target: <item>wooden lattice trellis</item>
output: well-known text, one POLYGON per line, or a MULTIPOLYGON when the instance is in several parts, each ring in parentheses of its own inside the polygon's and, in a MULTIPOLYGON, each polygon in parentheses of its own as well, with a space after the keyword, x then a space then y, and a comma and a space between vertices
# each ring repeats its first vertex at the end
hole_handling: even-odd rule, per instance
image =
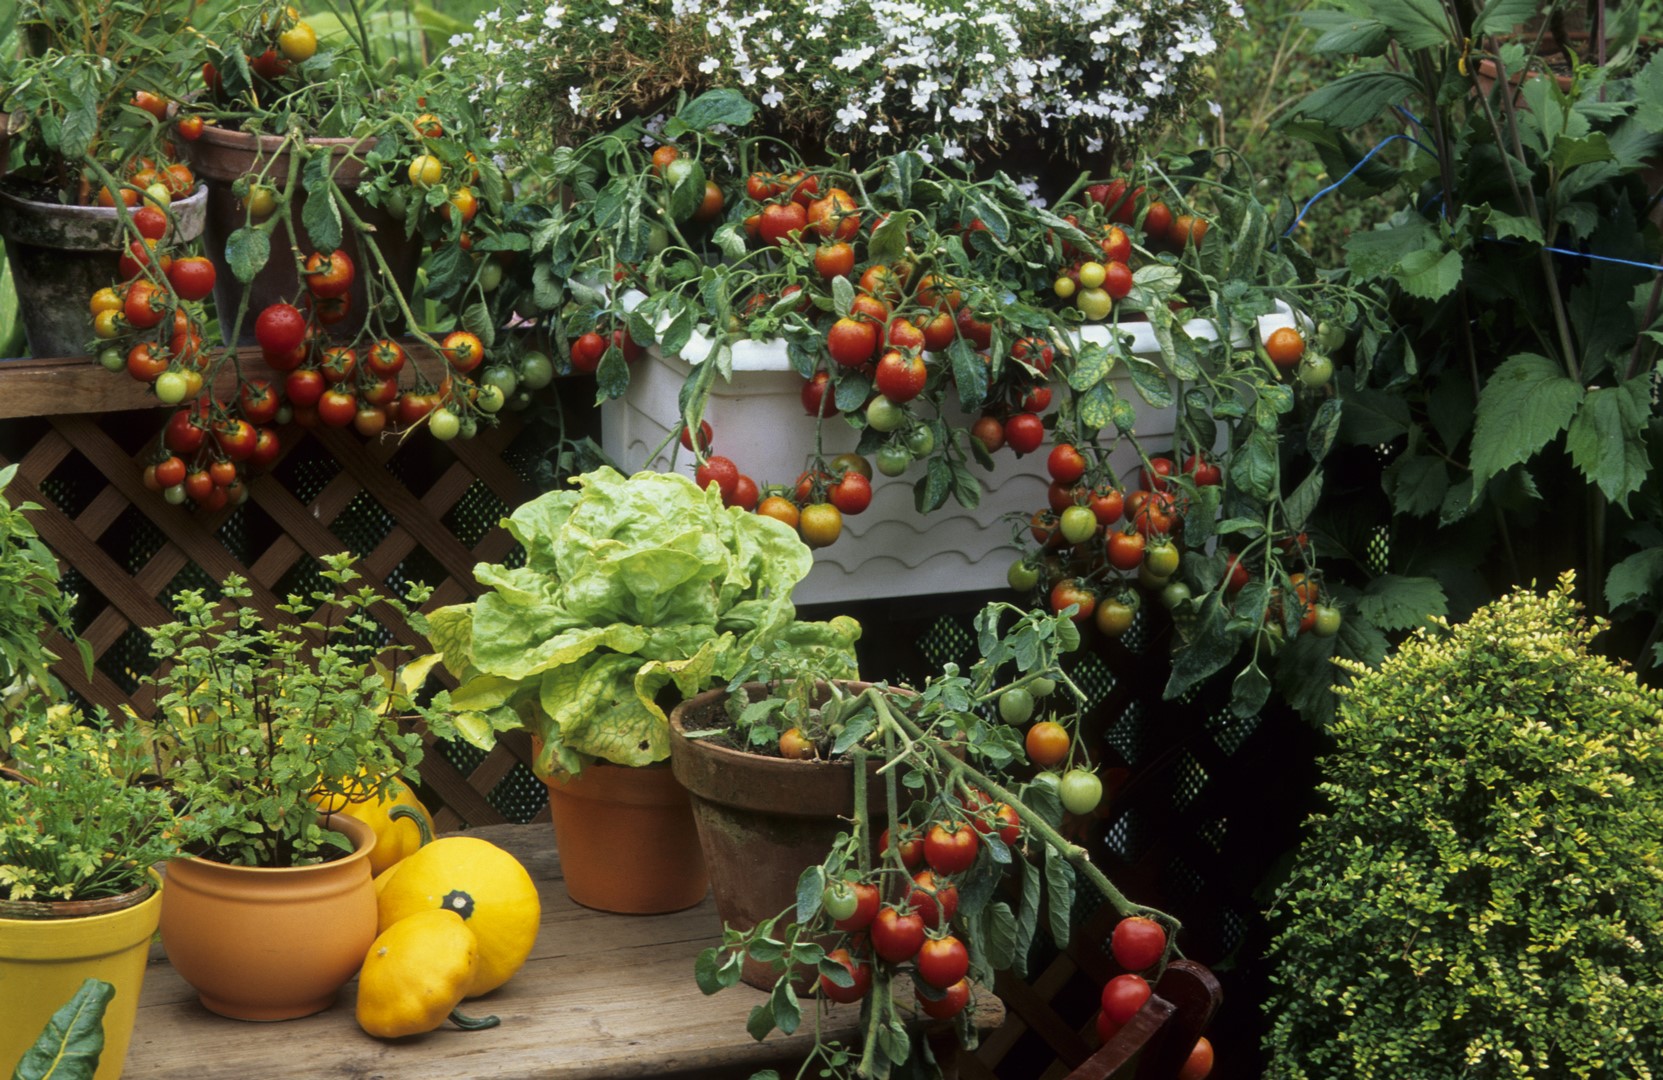
MULTIPOLYGON (((512 508, 528 495, 526 483, 502 458, 521 430, 512 415, 472 440, 441 444, 422 433, 402 442, 394 435, 366 441, 348 430, 284 428, 282 460, 250 485, 250 506, 208 513, 171 505, 144 487, 140 476, 166 412, 133 381, 110 374, 83 359, 10 361, 0 365, 0 467, 15 460, 20 468, 9 495, 42 504, 34 525, 71 575, 85 585, 76 626, 97 659, 91 679, 62 638, 49 644, 63 658, 54 671, 85 703, 115 711, 128 707, 146 715, 153 704, 149 688, 138 686, 131 656, 116 661, 112 653, 139 628, 168 621, 172 584, 193 569, 217 583, 233 573, 248 580, 251 604, 274 620, 285 582, 323 555, 352 550, 331 528, 351 509, 361 517, 367 497, 390 524, 370 549, 352 551, 366 580, 386 592, 404 573, 407 561, 419 555, 434 591, 426 609, 466 601, 480 592, 472 573, 475 563, 504 561, 517 545, 494 520, 471 545, 458 537, 446 519, 482 487, 498 508, 512 508), (312 473, 334 473, 303 501, 281 482, 286 463, 299 456, 325 463, 312 473), (160 535, 153 552, 124 552, 115 526, 136 516, 160 535), (94 492, 61 506, 52 491, 90 486, 94 492), (420 454, 424 468, 396 469, 399 454, 420 454), (226 531, 236 515, 244 515, 237 546, 226 543, 226 531), (426 484, 415 491, 400 474, 418 473, 426 484)), ((421 768, 441 829, 509 821, 486 797, 516 766, 530 761, 529 739, 513 734, 465 773, 442 753, 428 753, 421 768)), ((386 604, 374 608, 397 648, 426 651, 425 641, 386 604)))

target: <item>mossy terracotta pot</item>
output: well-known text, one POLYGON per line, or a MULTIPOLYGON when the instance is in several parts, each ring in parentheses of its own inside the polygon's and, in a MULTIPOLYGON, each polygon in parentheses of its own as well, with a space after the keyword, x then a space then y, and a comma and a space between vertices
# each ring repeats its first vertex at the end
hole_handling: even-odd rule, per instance
POLYGON ((105 1046, 94 1080, 117 1080, 121 1075, 132 1034, 151 939, 157 928, 163 900, 160 877, 152 873, 153 883, 119 897, 78 903, 9 903, 0 919, 0 1069, 7 1072, 36 1041, 53 1013, 73 996, 85 979, 96 978, 112 984, 116 990, 103 1018, 105 1046))
POLYGON ((168 862, 166 898, 161 917, 162 943, 172 966, 197 992, 204 1008, 234 1019, 269 1021, 292 1019, 322 1012, 334 1003, 339 988, 355 975, 376 935, 377 910, 368 857, 376 840, 369 824, 334 814, 323 823, 353 840, 351 855, 311 866, 278 869, 234 866, 198 858, 175 859, 168 862))
MULTIPOLYGON (((289 250, 294 242, 288 224, 279 224, 271 236, 271 259, 246 287, 236 279, 226 258, 226 241, 249 221, 243 201, 232 191, 236 180, 263 176, 272 187, 281 187, 289 175, 290 160, 284 137, 249 133, 208 126, 196 142, 183 144, 192 167, 208 186, 204 247, 216 270, 214 296, 222 325, 229 330, 246 289, 252 294, 239 336, 241 344, 252 344, 254 320, 262 308, 277 302, 298 302, 303 290, 289 250)), ((374 230, 374 237, 361 237, 350 222, 342 221, 342 246, 356 262, 348 316, 332 329, 347 337, 364 326, 369 316, 365 276, 380 273, 367 249, 360 251, 359 240, 375 244, 392 270, 395 283, 407 298, 411 293, 421 255, 420 236, 406 238, 403 222, 354 194, 362 179, 362 155, 372 148, 373 140, 346 138, 313 138, 305 141, 312 152, 329 152, 333 180, 354 212, 374 230)), ((306 195, 301 191, 293 202, 292 221, 302 221, 306 195)), ((302 242, 301 252, 310 253, 313 247, 302 242)), ((401 320, 385 320, 391 328, 401 320)))
POLYGON ((545 779, 561 869, 568 894, 578 905, 620 914, 655 914, 683 910, 702 901, 711 883, 704 864, 688 795, 666 763, 633 768, 595 761, 571 778, 545 779))
MULTIPOLYGON (((704 739, 688 739, 685 732, 724 725, 727 690, 720 687, 681 702, 670 715, 671 764, 676 775, 691 795, 699 842, 710 871, 718 914, 725 925, 747 930, 795 905, 797 883, 803 871, 824 861, 839 833, 848 831, 855 807, 853 766, 847 761, 796 760, 739 750, 704 739)), ((780 973, 774 967, 747 959, 741 977, 749 985, 770 990, 780 973)), ((868 817, 881 813, 884 786, 875 774, 882 761, 869 762, 868 817)), ((843 683, 851 695, 866 690, 868 682, 843 683)))
MULTIPOLYGON (((118 283, 119 254, 131 241, 115 208, 32 201, 0 188, 0 237, 5 243, 31 353, 40 358, 81 356, 94 336, 86 302, 100 288, 118 283)), ((192 240, 202 233, 209 192, 201 185, 192 194, 171 204, 179 240, 192 240)))

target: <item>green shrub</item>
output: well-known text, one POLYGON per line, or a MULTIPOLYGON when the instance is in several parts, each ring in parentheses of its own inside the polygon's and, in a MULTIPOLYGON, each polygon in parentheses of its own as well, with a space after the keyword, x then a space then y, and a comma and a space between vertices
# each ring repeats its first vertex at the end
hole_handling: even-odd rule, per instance
POLYGON ((1631 673, 1588 650, 1600 627, 1580 620, 1569 573, 1548 597, 1518 591, 1483 608, 1462 626, 1419 631, 1375 672, 1355 666, 1333 730, 1337 748, 1324 764, 1328 812, 1311 818, 1278 919, 1268 1047, 1271 1076, 1297 1078, 1653 1077, 1663 1071, 1663 693, 1637 685, 1631 673))

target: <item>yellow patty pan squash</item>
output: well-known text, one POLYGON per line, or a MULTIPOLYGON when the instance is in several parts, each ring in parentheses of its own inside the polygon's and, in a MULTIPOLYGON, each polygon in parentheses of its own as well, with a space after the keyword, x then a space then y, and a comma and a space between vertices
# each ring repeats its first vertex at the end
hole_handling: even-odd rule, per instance
POLYGON ((436 908, 418 912, 392 925, 378 936, 367 954, 359 976, 356 1017, 364 1031, 379 1038, 397 1038, 433 1031, 449 1018, 468 1030, 496 1025, 497 1017, 472 1019, 455 1012, 478 970, 479 952, 476 936, 454 911, 436 908))
MULTIPOLYGON (((400 921, 421 912, 442 909, 461 916, 478 941, 479 963, 464 995, 472 998, 501 986, 523 965, 536 939, 541 913, 537 890, 527 871, 511 854, 486 841, 461 834, 431 840, 378 880, 378 931, 384 933, 400 921)), ((410 812, 398 809, 397 817, 410 812)))
POLYGON ((403 816, 396 818, 391 816, 393 809, 400 806, 407 807, 419 816, 429 836, 435 828, 431 816, 410 787, 397 780, 390 782, 382 798, 371 795, 367 799, 349 802, 338 795, 314 799, 321 810, 355 818, 369 824, 376 836, 376 844, 369 857, 372 875, 379 876, 418 849, 422 843, 423 830, 416 821, 403 816))

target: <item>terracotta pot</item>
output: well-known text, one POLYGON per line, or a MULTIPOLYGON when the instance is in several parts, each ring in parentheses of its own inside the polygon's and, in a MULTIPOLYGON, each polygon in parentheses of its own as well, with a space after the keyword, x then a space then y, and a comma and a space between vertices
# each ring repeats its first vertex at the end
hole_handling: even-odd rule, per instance
MULTIPOLYGON (((131 241, 113 207, 75 206, 36 202, 0 190, 0 238, 4 239, 32 356, 46 358, 84 355, 93 336, 85 301, 100 288, 117 283, 119 254, 131 241)), ((203 232, 208 193, 201 185, 190 196, 172 202, 179 239, 192 240, 203 232)))
POLYGON ((198 858, 175 859, 168 862, 166 899, 161 916, 162 942, 174 970, 197 990, 203 1007, 234 1019, 270 1021, 298 1018, 322 1011, 334 1003, 338 989, 355 975, 376 935, 377 910, 368 857, 375 843, 374 832, 366 823, 335 814, 326 825, 352 839, 353 854, 319 865, 279 869, 233 866, 198 858))
MULTIPOLYGON (((231 271, 225 256, 227 238, 247 222, 246 210, 231 188, 238 179, 263 173, 275 187, 287 179, 290 161, 281 136, 259 135, 208 126, 196 142, 183 144, 193 169, 208 185, 206 252, 216 267, 215 302, 227 334, 246 290, 231 271)), ((399 290, 409 297, 421 258, 420 235, 406 239, 404 225, 382 208, 372 206, 353 193, 362 178, 364 163, 352 154, 370 150, 370 140, 347 138, 308 138, 309 147, 330 149, 335 180, 353 211, 375 230, 374 242, 388 263, 399 290)), ((254 343, 253 322, 259 311, 273 303, 296 302, 303 289, 288 251, 294 242, 287 224, 280 224, 271 235, 271 259, 246 288, 251 292, 249 307, 239 334, 240 344, 254 343)), ((357 229, 342 221, 342 247, 355 259, 356 269, 349 315, 332 329, 348 338, 365 325, 369 315, 365 278, 380 271, 367 251, 360 255, 357 229)), ((298 192, 292 208, 293 220, 302 222, 306 193, 298 192)), ((304 254, 315 250, 309 242, 298 245, 304 254)), ((388 319, 388 327, 394 330, 400 320, 388 319)))
POLYGON ((0 1027, 0 1063, 9 1068, 36 1041, 53 1013, 77 991, 86 978, 96 978, 112 984, 117 990, 104 1015, 105 1046, 94 1080, 117 1080, 121 1075, 134 1024, 151 938, 157 926, 162 906, 161 878, 151 871, 153 882, 120 897, 75 903, 13 903, 7 910, 20 914, 23 908, 33 909, 23 918, 0 915, 0 995, 7 1003, 0 1027), (92 914, 82 914, 91 904, 105 909, 92 914))
POLYGON ((667 765, 630 767, 598 762, 587 765, 577 776, 564 779, 546 779, 560 865, 568 895, 578 904, 599 910, 627 914, 662 914, 694 906, 705 897, 709 884, 688 795, 667 765))
MULTIPOLYGON (((854 770, 848 761, 802 761, 741 751, 684 734, 722 723, 726 689, 715 689, 682 702, 670 715, 671 763, 677 777, 690 793, 700 842, 711 876, 718 913, 726 925, 747 930, 795 905, 797 881, 804 870, 824 861, 839 833, 848 831, 854 808, 854 770)), ((771 989, 779 974, 775 967, 746 960, 742 977, 748 985, 771 989)), ((881 761, 872 761, 868 797, 868 815, 881 813, 884 786, 875 776, 881 761)), ((857 694, 871 684, 853 681, 844 685, 857 694)))

